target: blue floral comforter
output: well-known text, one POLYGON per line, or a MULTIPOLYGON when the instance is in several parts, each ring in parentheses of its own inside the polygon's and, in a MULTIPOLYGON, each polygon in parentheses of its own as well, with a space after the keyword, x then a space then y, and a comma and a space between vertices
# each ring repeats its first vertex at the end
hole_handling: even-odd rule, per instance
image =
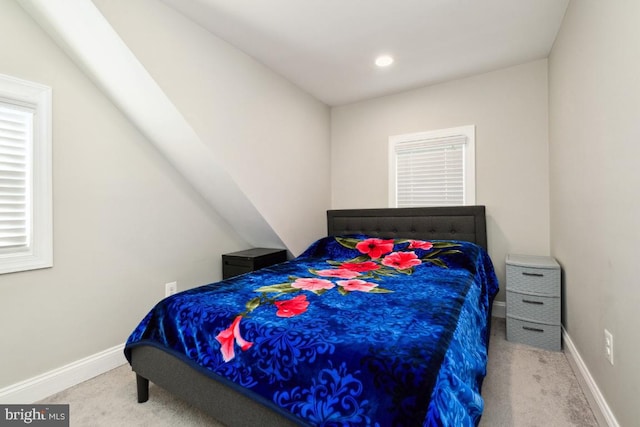
POLYGON ((302 424, 334 426, 362 426, 477 425, 484 406, 479 390, 486 371, 489 306, 499 287, 491 261, 483 249, 471 243, 452 241, 389 240, 361 236, 321 238, 294 260, 252 273, 179 293, 163 300, 145 317, 128 339, 124 352, 129 360, 132 347, 143 345, 160 347, 201 371, 236 388, 282 413, 291 415, 302 424))

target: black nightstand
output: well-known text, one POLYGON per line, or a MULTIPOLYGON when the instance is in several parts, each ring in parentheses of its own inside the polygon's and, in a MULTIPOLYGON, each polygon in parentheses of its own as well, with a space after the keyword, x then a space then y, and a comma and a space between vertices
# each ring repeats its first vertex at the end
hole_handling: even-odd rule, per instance
POLYGON ((279 263, 287 261, 287 252, 283 249, 257 248, 235 252, 222 255, 223 269, 223 279, 230 278, 242 274, 250 272, 279 263))

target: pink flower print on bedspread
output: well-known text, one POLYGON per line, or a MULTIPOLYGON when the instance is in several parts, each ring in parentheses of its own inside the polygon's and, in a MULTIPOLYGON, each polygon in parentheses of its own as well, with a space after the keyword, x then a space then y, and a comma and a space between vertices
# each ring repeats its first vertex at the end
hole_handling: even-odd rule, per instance
POLYGON ((290 286, 294 288, 311 291, 317 291, 325 289, 331 289, 336 286, 330 281, 325 279, 307 278, 297 278, 290 286))
POLYGON ((275 316, 289 318, 304 313, 309 305, 306 295, 300 295, 288 300, 276 301, 274 303, 278 309, 275 316))
POLYGON ((241 335, 240 330, 240 323, 243 317, 244 316, 238 315, 229 327, 221 332, 216 336, 216 340, 221 344, 221 351, 224 361, 227 362, 231 360, 235 357, 234 344, 237 342, 241 349, 244 351, 248 350, 254 343, 246 341, 241 335))
POLYGON ((339 268, 335 269, 317 270, 313 271, 314 274, 325 277, 330 277, 344 279, 353 279, 361 274, 356 271, 344 268, 339 268))
POLYGON ((363 280, 357 279, 351 280, 345 280, 337 281, 337 284, 342 287, 346 290, 352 292, 350 291, 355 291, 368 292, 377 287, 378 285, 374 283, 367 282, 363 280))
POLYGON ((372 259, 378 259, 383 255, 392 251, 394 244, 394 240, 386 240, 375 238, 368 238, 356 244, 355 248, 362 253, 368 255, 372 259))
POLYGON ((406 270, 411 268, 422 263, 422 262, 413 251, 408 252, 394 252, 388 255, 382 260, 382 264, 386 266, 394 268, 398 270, 406 270))
POLYGON ((350 271, 361 272, 359 273, 380 269, 380 265, 372 261, 367 261, 363 262, 346 262, 341 264, 340 267, 343 269, 352 270, 350 271))
POLYGON ((409 243, 408 249, 416 249, 429 250, 433 248, 433 243, 428 241, 416 240, 409 240, 410 245, 409 243))
POLYGON ((400 240, 373 238, 360 239, 336 237, 335 241, 345 248, 357 251, 360 255, 344 260, 329 260, 325 262, 335 268, 321 269, 308 268, 308 272, 318 277, 303 277, 289 276, 287 282, 265 285, 254 290, 259 294, 245 303, 245 310, 236 317, 231 325, 216 336, 217 341, 221 344, 221 352, 226 363, 235 357, 234 349, 236 342, 244 352, 254 344, 243 339, 240 332, 240 323, 244 316, 248 316, 257 308, 271 305, 276 307, 275 316, 282 318, 289 318, 306 314, 311 303, 305 294, 300 294, 289 299, 279 299, 284 295, 306 291, 320 297, 334 288, 344 297, 353 292, 358 292, 374 294, 394 293, 375 282, 400 274, 412 274, 416 266, 428 263, 447 269, 446 263, 439 257, 461 252, 454 248, 460 244, 447 242, 431 242, 419 240, 400 240), (338 279, 336 283, 325 278, 338 279), (420 259, 416 252, 423 253, 420 259), (394 245, 403 245, 396 248, 394 253, 394 245))

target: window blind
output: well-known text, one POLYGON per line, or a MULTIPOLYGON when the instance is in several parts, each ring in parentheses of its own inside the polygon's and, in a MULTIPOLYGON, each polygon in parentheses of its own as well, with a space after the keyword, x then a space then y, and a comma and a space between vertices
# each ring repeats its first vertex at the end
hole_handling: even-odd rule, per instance
POLYGON ((463 205, 465 201, 465 175, 465 158, 464 153, 466 138, 463 134, 459 136, 404 142, 395 145, 396 163, 396 199, 397 207, 434 206, 442 206, 463 205))
POLYGON ((32 136, 33 112, 25 109, 0 102, 0 251, 4 249, 18 249, 29 245, 30 225, 28 184, 29 180, 29 162, 32 136))

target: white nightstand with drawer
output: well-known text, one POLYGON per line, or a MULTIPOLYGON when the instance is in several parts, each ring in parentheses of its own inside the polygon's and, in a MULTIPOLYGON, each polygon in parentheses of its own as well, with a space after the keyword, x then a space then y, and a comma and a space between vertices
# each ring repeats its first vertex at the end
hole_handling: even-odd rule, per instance
POLYGON ((546 349, 557 351, 561 351, 561 275, 560 266, 554 258, 545 256, 517 255, 509 254, 506 259, 506 306, 507 340, 514 341, 546 349))

